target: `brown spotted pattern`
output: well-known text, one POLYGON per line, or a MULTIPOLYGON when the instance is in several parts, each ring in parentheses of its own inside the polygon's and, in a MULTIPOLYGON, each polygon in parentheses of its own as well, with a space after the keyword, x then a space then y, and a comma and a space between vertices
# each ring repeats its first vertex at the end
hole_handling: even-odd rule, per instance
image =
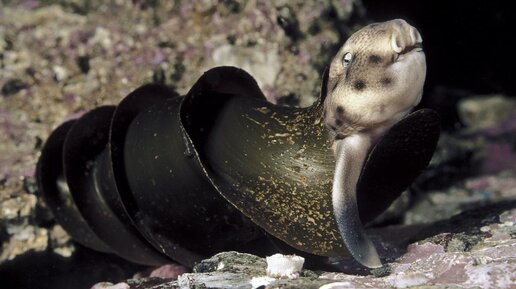
POLYGON ((351 36, 337 54, 333 60, 330 67, 327 96, 325 102, 325 122, 334 137, 347 135, 380 126, 392 120, 398 120, 419 101, 426 72, 424 54, 421 49, 416 49, 422 40, 417 30, 404 21, 400 19, 386 22, 372 24, 363 28, 351 36), (346 54, 351 54, 351 61, 344 63, 343 59, 346 54))

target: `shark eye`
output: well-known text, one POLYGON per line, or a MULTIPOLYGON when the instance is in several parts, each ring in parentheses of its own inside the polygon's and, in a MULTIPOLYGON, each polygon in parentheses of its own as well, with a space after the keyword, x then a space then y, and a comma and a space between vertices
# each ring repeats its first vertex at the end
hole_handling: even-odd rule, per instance
POLYGON ((342 63, 344 67, 348 67, 351 62, 352 58, 352 57, 351 53, 347 52, 348 53, 345 53, 342 59, 342 63))

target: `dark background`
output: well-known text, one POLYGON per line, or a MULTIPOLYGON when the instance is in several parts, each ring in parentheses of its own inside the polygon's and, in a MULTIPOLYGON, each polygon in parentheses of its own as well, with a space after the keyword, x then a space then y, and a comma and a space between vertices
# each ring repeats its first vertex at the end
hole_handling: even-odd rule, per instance
POLYGON ((395 18, 403 18, 418 28, 422 34, 424 40, 423 44, 426 52, 428 69, 426 91, 432 91, 439 86, 445 86, 454 89, 462 89, 475 94, 484 94, 501 93, 512 97, 516 95, 516 80, 515 76, 516 66, 516 13, 514 1, 483 1, 479 0, 465 1, 431 1, 391 0, 387 1, 373 0, 362 0, 367 10, 367 18, 376 21, 383 21, 395 18))

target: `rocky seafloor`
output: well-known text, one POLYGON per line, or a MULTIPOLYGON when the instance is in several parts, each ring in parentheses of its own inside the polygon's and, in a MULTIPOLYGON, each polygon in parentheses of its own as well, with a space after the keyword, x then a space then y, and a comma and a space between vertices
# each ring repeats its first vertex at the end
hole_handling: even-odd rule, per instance
MULTIPOLYGON (((270 101, 284 104, 307 106, 318 96, 320 75, 335 51, 348 35, 368 21, 362 4, 358 1, 173 1, 166 2, 152 1, 46 1, 28 0, 0 2, 0 284, 12 286, 4 288, 89 288, 101 281, 110 282, 96 287, 127 288, 252 288, 252 279, 265 275, 265 261, 259 257, 234 253, 221 253, 176 280, 167 279, 182 271, 150 274, 151 269, 131 264, 116 257, 90 251, 73 242, 60 226, 56 224, 50 211, 38 196, 34 176, 35 165, 43 144, 51 131, 64 120, 76 117, 97 105, 117 103, 132 90, 145 83, 156 82, 168 84, 182 95, 207 68, 220 65, 233 65, 246 69, 255 77, 270 101)), ((339 262, 342 273, 304 270, 298 279, 277 279, 263 286, 272 288, 353 288, 362 287, 389 288, 395 287, 442 288, 516 288, 516 106, 513 98, 501 95, 476 95, 464 90, 442 88, 430 90, 424 97, 435 99, 434 106, 445 106, 459 116, 459 125, 443 132, 438 149, 428 169, 400 199, 368 229, 390 269, 379 277, 349 260, 339 262), (449 107, 449 98, 462 99, 449 107)))

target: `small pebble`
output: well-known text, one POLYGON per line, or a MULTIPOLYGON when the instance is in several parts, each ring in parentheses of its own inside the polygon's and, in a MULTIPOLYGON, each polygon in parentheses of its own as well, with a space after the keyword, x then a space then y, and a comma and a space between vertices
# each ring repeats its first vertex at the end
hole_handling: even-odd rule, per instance
POLYGON ((181 265, 175 264, 167 264, 162 266, 155 269, 151 272, 149 277, 155 277, 164 278, 177 279, 178 276, 189 271, 188 270, 187 268, 181 265))
POLYGON ((129 289, 130 287, 127 283, 123 282, 122 282, 115 284, 108 282, 101 282, 96 284, 90 289, 129 289))
POLYGON ((378 268, 374 268, 370 270, 371 274, 375 276, 376 277, 383 277, 387 276, 392 272, 392 268, 388 264, 384 264, 382 267, 378 268))
POLYGON ((484 226, 480 228, 480 231, 483 232, 489 232, 490 231, 490 227, 488 226, 484 226))

